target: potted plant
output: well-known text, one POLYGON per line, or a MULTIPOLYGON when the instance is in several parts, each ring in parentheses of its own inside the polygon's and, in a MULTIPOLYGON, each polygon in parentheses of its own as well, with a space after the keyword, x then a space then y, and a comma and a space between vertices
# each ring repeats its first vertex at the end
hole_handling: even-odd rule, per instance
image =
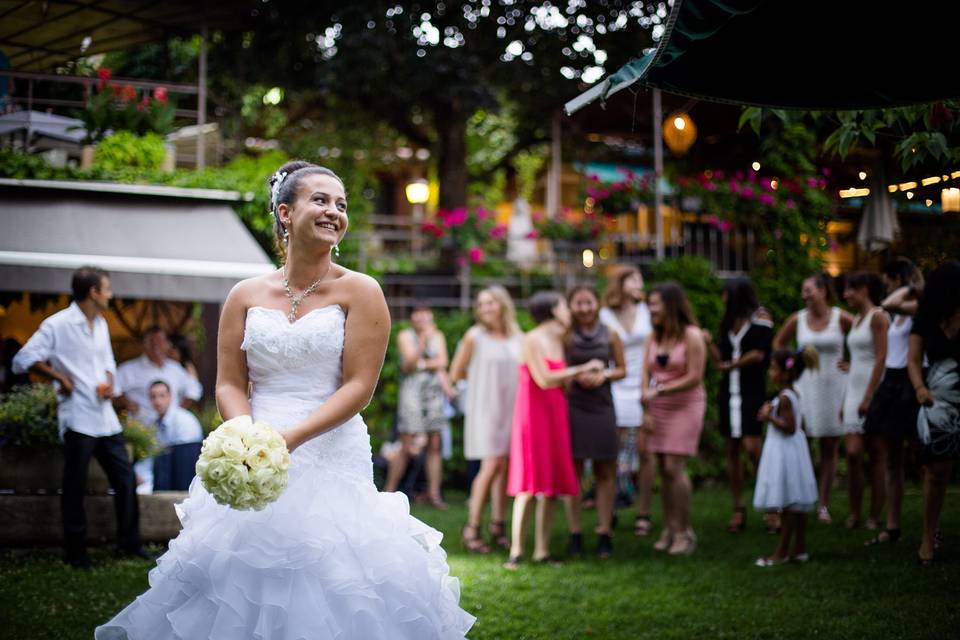
MULTIPOLYGON (((53 387, 47 384, 34 384, 14 388, 10 393, 0 395, 0 489, 29 494, 55 492, 61 488, 64 461, 57 421, 57 399, 53 387)), ((155 430, 122 415, 122 421, 129 454, 133 460, 158 454, 160 450, 155 430)), ((98 463, 90 467, 88 493, 105 494, 110 484, 98 463)))

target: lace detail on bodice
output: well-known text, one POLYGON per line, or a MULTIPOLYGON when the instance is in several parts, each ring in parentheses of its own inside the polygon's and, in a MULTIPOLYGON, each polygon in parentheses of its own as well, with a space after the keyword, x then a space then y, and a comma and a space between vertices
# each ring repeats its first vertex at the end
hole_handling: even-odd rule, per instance
MULTIPOLYGON (((247 312, 244 339, 240 348, 246 352, 249 379, 252 385, 251 404, 254 419, 265 420, 279 431, 295 426, 323 404, 342 384, 342 356, 345 334, 345 314, 338 304, 312 310, 291 324, 283 311, 261 307, 250 307, 247 312)), ((294 451, 291 474, 307 471, 331 472, 365 481, 372 481, 372 459, 368 430, 359 415, 307 442, 294 451)))

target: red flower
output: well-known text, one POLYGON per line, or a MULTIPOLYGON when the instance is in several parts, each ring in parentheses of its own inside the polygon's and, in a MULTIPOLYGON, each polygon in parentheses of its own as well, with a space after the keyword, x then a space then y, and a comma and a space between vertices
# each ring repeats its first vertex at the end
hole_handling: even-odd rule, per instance
POLYGON ((482 262, 484 258, 483 250, 479 247, 475 246, 469 249, 468 254, 470 261, 475 264, 478 264, 482 262))
POLYGON ((150 100, 148 96, 144 95, 140 101, 137 106, 137 111, 142 111, 146 110, 149 106, 150 100))
POLYGON ((733 225, 729 220, 723 220, 718 223, 717 228, 722 232, 727 232, 731 230, 733 225))
POLYGON ((773 206, 774 202, 774 197, 769 194, 765 193, 760 196, 759 200, 762 204, 766 206, 773 206))
POLYGON ((490 229, 489 234, 490 238, 494 240, 501 240, 505 238, 507 234, 507 227, 504 225, 496 225, 490 229))
POLYGON ((526 236, 527 239, 537 239, 539 236, 538 232, 535 230, 531 230, 526 236))
POLYGON ((168 93, 166 88, 161 86, 162 87, 156 87, 154 91, 154 98, 163 105, 167 104, 168 100, 168 93))
POLYGON ((743 199, 752 200, 755 194, 752 188, 748 187, 744 187, 740 193, 740 195, 743 199))
POLYGON ((136 91, 134 87, 130 85, 124 85, 121 89, 119 97, 122 102, 127 103, 131 102, 135 100, 137 96, 136 91))
POLYGON ((532 216, 531 216, 533 221, 536 222, 542 222, 545 218, 545 214, 542 212, 536 211, 538 212, 533 212, 532 216))
POLYGON ((112 75, 112 71, 110 68, 102 67, 97 71, 97 75, 101 82, 105 83, 111 79, 112 75))

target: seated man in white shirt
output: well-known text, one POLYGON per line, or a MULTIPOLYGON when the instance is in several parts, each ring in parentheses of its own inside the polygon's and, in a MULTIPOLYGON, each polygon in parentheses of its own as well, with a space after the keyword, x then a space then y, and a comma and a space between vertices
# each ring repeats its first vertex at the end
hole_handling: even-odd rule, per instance
POLYGON ((158 416, 156 426, 160 444, 167 449, 164 453, 153 458, 153 490, 187 490, 195 474, 195 466, 200 454, 203 437, 203 430, 197 418, 189 411, 172 403, 172 392, 164 380, 155 380, 149 387, 149 397, 151 406, 158 416))
MULTIPOLYGON (((161 327, 154 325, 146 330, 143 336, 143 355, 123 363, 118 367, 117 384, 120 395, 116 400, 118 406, 128 411, 131 416, 146 425, 155 425, 158 416, 150 403, 148 392, 150 385, 157 380, 165 382, 170 390, 174 406, 192 407, 202 396, 202 386, 180 363, 169 357, 170 345, 167 335, 161 327)), ((153 489, 153 462, 149 459, 138 461, 135 467, 138 478, 137 493, 150 493, 153 489)))
POLYGON ((91 564, 86 549, 87 531, 84 503, 90 458, 95 457, 103 468, 115 493, 118 551, 148 559, 152 557, 141 547, 138 508, 134 477, 120 422, 109 400, 112 396, 116 368, 107 323, 101 314, 108 309, 112 296, 108 273, 94 267, 82 267, 73 274, 72 287, 74 300, 69 307, 45 319, 13 360, 12 370, 19 374, 30 371, 53 380, 58 396, 57 416, 65 459, 61 505, 66 562, 75 568, 88 569, 91 564))

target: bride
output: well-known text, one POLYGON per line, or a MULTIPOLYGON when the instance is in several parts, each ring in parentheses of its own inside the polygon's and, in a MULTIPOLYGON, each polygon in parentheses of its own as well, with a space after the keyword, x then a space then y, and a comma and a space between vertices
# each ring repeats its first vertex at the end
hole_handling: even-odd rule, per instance
POLYGON ((219 331, 216 399, 224 420, 246 414, 280 429, 292 454, 288 487, 278 500, 260 512, 239 511, 217 504, 195 477, 186 500, 176 508, 184 528, 149 574, 150 588, 109 622, 95 630, 95 640, 210 639, 224 640, 462 638, 476 619, 459 607, 459 583, 449 573, 440 533, 411 516, 405 495, 380 493, 373 484, 370 440, 359 412, 367 405, 377 384, 389 336, 390 319, 382 291, 374 279, 336 265, 331 258, 348 227, 347 204, 343 182, 329 169, 296 160, 281 167, 270 180, 275 229, 284 263, 282 270, 238 283, 223 305, 219 331))

